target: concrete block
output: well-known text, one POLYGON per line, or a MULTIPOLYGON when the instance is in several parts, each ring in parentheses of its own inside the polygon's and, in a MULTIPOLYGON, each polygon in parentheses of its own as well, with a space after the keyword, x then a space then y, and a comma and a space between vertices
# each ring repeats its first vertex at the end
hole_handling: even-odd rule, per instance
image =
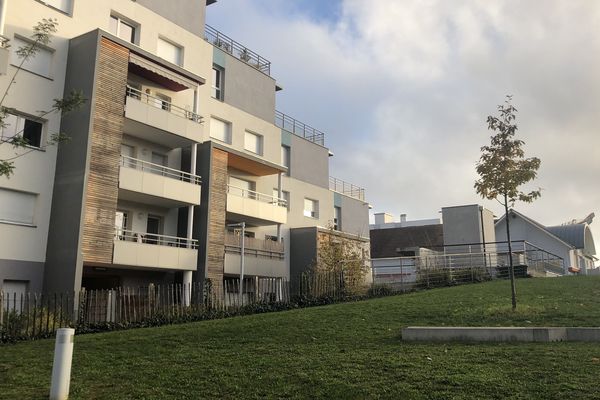
POLYGON ((551 342, 567 340, 567 328, 559 327, 407 327, 402 330, 402 339, 408 341, 462 341, 467 342, 471 341, 492 342, 551 342))
POLYGON ((568 327, 567 330, 567 339, 565 340, 571 341, 594 342, 600 342, 600 328, 594 327, 568 327))

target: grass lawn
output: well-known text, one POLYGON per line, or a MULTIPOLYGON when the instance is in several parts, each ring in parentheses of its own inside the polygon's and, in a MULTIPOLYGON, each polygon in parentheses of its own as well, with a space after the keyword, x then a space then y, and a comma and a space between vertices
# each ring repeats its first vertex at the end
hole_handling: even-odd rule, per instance
MULTIPOLYGON (((465 398, 528 399, 600 399, 600 344, 586 343, 415 344, 401 342, 400 327, 411 325, 530 326, 600 326, 600 277, 566 277, 551 279, 526 279, 517 281, 519 307, 517 313, 511 313, 509 281, 502 281, 440 289, 359 302, 163 327, 76 336, 70 394, 72 399, 158 398, 186 399, 205 398, 334 398, 347 399, 381 398, 432 399, 465 398)), ((0 398, 13 399, 46 398, 49 390, 54 340, 42 340, 0 347, 0 398)))

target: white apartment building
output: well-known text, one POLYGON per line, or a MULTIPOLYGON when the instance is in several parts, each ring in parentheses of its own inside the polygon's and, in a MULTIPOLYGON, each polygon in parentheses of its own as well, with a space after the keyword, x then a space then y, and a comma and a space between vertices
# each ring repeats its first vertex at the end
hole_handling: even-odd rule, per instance
MULTIPOLYGON (((281 88, 270 74, 270 61, 204 23, 206 11, 218 6, 214 0, 193 0, 174 3, 157 0, 0 0, 0 32, 10 46, 0 48, 0 87, 4 92, 20 61, 14 51, 29 40, 34 25, 43 18, 56 18, 59 27, 50 45, 41 47, 38 55, 23 66, 3 105, 12 109, 1 135, 22 134, 25 125, 31 146, 16 151, 28 153, 16 159, 15 175, 0 178, 0 283, 6 291, 52 292, 165 283, 188 283, 209 278, 217 285, 239 274, 240 240, 237 225, 246 225, 246 273, 250 278, 269 277, 290 278, 290 271, 303 271, 310 263, 304 253, 315 254, 316 243, 302 238, 307 227, 324 231, 327 226, 368 246, 368 208, 363 189, 329 177, 329 149, 325 147, 323 133, 276 110, 276 93, 281 88), (53 113, 39 119, 39 112, 73 89, 81 90, 88 101, 82 108, 62 117, 53 113), (54 132, 66 132, 72 139, 55 147, 43 145, 54 132)), ((15 149, 5 143, 0 146, 0 160, 15 156, 15 149)))

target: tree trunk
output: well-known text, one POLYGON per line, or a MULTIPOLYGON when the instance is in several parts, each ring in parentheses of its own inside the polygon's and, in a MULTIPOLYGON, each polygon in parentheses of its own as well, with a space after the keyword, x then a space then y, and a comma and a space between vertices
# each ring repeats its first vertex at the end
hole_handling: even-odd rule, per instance
POLYGON ((505 193, 504 197, 505 215, 506 229, 508 246, 509 262, 509 273, 511 286, 512 306, 513 311, 516 310, 517 303, 516 300, 516 290, 515 281, 514 268, 512 256, 512 246, 510 234, 509 221, 509 212, 508 205, 507 196, 505 193))

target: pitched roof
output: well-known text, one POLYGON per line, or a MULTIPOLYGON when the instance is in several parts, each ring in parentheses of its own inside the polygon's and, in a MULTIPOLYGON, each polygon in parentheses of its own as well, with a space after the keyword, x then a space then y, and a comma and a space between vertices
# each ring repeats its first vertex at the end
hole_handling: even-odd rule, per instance
POLYGON ((442 224, 436 224, 434 225, 429 225, 405 227, 382 229, 375 229, 370 231, 371 247, 371 257, 376 258, 395 257, 399 256, 397 249, 402 249, 418 247, 433 248, 444 246, 443 239, 443 231, 442 224))

